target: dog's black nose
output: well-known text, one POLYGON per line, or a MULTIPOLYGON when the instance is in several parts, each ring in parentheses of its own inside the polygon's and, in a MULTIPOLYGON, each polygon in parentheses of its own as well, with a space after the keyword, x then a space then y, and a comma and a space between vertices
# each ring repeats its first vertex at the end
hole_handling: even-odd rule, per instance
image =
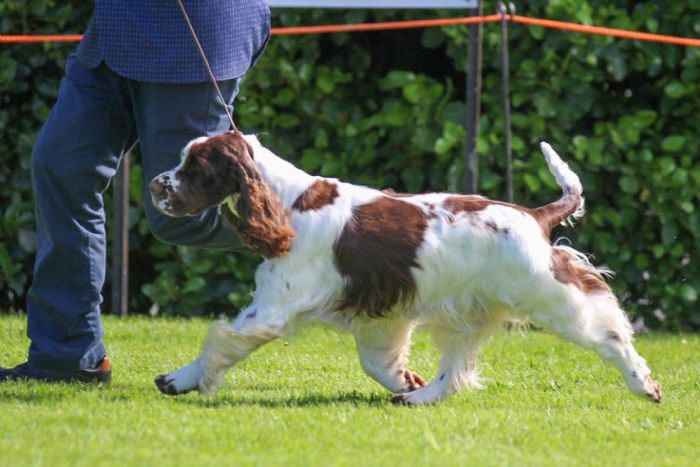
POLYGON ((153 179, 149 184, 149 188, 152 194, 155 195, 159 195, 163 190, 163 186, 157 179, 153 179))

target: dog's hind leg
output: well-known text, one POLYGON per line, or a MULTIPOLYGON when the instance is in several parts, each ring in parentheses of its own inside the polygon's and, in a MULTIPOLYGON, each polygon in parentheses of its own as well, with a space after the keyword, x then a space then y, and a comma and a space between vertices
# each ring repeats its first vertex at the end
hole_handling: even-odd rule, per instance
POLYGON ((595 350, 603 360, 614 365, 621 373, 630 390, 637 395, 647 397, 655 402, 661 402, 662 393, 660 384, 651 378, 651 372, 645 360, 637 352, 633 345, 633 331, 629 321, 612 293, 584 293, 572 286, 566 286, 562 293, 552 298, 550 306, 542 306, 538 312, 530 315, 534 322, 554 332, 565 339, 586 348, 595 350))
POLYGON ((353 322, 353 330, 362 368, 369 376, 394 393, 403 393, 425 386, 425 381, 417 374, 406 368, 411 342, 411 335, 414 327, 413 323, 396 319, 353 322))
POLYGON ((442 399, 464 388, 481 388, 477 367, 477 361, 481 340, 478 336, 471 336, 463 332, 440 326, 433 326, 432 332, 435 343, 442 355, 438 376, 428 385, 413 391, 395 395, 391 402, 402 404, 429 404, 442 399))
POLYGON ((262 319, 256 312, 252 304, 238 316, 231 325, 223 320, 210 325, 208 336, 201 354, 196 360, 181 369, 165 375, 157 376, 155 383, 160 391, 169 395, 174 395, 186 393, 196 389, 203 393, 214 393, 223 382, 226 371, 232 366, 241 361, 260 346, 282 335, 286 324, 286 320, 276 319, 262 319))

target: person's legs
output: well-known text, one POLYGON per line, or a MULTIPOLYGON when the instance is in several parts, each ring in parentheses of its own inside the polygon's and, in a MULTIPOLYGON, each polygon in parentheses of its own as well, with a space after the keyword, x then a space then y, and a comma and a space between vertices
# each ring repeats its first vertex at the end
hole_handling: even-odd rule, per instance
POLYGON ((66 73, 60 87, 58 100, 37 139, 32 158, 32 173, 36 206, 37 250, 33 281, 28 296, 28 335, 31 340, 28 367, 39 374, 61 375, 93 367, 105 356, 100 318, 101 290, 105 279, 106 243, 103 195, 134 132, 126 81, 102 66, 90 70, 72 56, 67 60, 66 73))
MULTIPOLYGON (((185 84, 175 85, 130 81, 129 83, 142 158, 144 189, 144 203, 146 215, 154 235, 163 241, 174 244, 226 249, 243 249, 242 242, 233 228, 221 222, 220 208, 214 208, 194 217, 173 218, 160 213, 152 204, 148 184, 155 176, 176 166, 180 161, 181 150, 191 140, 197 137, 221 134, 229 130, 229 121, 215 89, 211 83, 185 84)), ((220 82, 221 90, 230 107, 238 91, 239 78, 220 82)))
MULTIPOLYGON (((106 243, 103 195, 115 173, 124 151, 138 133, 143 161, 145 185, 154 176, 178 164, 180 151, 189 140, 199 136, 218 134, 228 131, 228 122, 212 84, 171 85, 129 81, 118 76, 103 65, 89 70, 72 57, 68 61, 58 100, 38 137, 32 160, 32 172, 36 202, 37 232, 37 253, 33 282, 28 295, 28 335, 31 340, 28 363, 17 373, 0 368, 0 382, 26 374, 51 379, 93 367, 105 356, 99 310, 106 263, 106 243)), ((146 189, 146 214, 157 237, 172 243, 230 249, 243 248, 235 231, 221 223, 219 209, 213 209, 194 218, 175 219, 160 215, 152 205, 146 189)), ((238 90, 239 79, 219 83, 230 105, 238 90)))

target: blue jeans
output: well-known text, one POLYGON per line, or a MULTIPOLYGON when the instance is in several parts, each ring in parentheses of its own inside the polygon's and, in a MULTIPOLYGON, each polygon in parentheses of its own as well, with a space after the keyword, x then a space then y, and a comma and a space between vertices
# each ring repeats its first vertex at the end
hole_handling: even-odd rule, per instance
MULTIPOLYGON (((243 248, 236 233, 221 222, 219 209, 212 209, 196 217, 172 218, 160 214, 152 205, 146 185, 152 177, 179 164, 181 150, 188 141, 198 136, 219 134, 228 130, 229 122, 212 84, 163 84, 134 81, 118 76, 103 64, 89 69, 73 55, 67 60, 65 76, 60 86, 58 99, 37 139, 32 158, 32 176, 36 207, 37 249, 33 280, 28 296, 29 365, 33 370, 55 374, 65 373, 94 366, 106 354, 100 317, 101 291, 104 283, 106 266, 106 239, 103 195, 116 171, 125 151, 138 139, 142 157, 145 215, 155 236, 168 243, 227 249, 243 248)), ((238 91, 239 78, 220 82, 220 87, 230 107, 238 91)))

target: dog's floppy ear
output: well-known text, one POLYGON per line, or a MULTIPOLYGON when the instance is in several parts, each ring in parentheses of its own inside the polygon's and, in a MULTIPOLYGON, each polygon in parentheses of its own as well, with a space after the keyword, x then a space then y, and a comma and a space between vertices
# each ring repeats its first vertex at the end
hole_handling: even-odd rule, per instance
POLYGON ((289 223, 285 210, 278 196, 265 183, 255 165, 253 159, 252 149, 246 142, 244 151, 238 151, 234 159, 234 165, 240 188, 240 195, 236 204, 236 213, 232 215, 225 214, 226 220, 233 224, 245 244, 254 252, 266 258, 272 258, 281 256, 287 253, 291 247, 291 241, 295 234, 289 223))

